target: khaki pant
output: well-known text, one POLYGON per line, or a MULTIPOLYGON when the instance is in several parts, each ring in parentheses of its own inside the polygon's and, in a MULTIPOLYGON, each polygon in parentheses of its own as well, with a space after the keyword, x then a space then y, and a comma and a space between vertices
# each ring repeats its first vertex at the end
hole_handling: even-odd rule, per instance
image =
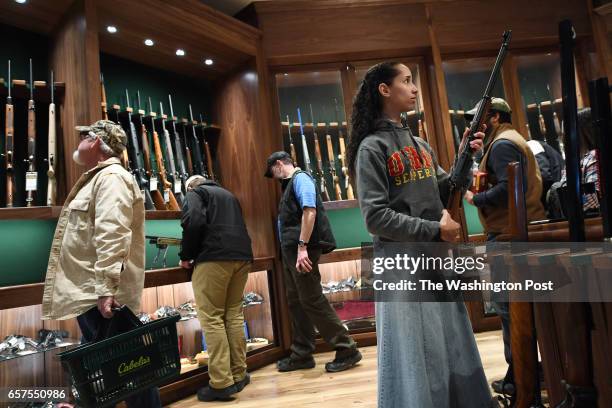
POLYGON ((192 282, 199 320, 205 337, 209 358, 208 369, 210 380, 209 385, 216 389, 226 388, 239 381, 243 380, 246 375, 246 341, 244 333, 244 319, 242 309, 243 293, 251 266, 251 262, 241 261, 219 261, 200 263, 196 265, 192 278, 192 282))

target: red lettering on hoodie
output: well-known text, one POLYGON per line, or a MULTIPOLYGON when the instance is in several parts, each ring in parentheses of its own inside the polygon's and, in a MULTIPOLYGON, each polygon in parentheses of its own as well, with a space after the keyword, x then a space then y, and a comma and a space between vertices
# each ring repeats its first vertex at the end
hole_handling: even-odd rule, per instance
POLYGON ((410 146, 406 146, 403 150, 408 159, 409 159, 411 168, 413 170, 418 170, 422 169, 423 166, 420 159, 418 154, 415 148, 410 146))
POLYGON ((405 168, 400 155, 399 152, 395 152, 387 159, 387 165, 390 177, 395 177, 400 175, 404 172, 405 168))

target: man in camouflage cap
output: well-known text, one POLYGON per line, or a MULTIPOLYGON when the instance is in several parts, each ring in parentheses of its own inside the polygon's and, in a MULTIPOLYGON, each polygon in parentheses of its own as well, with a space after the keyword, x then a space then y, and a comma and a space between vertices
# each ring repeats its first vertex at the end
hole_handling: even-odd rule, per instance
MULTIPOLYGON (((484 228, 488 241, 495 241, 499 234, 509 232, 508 179, 507 168, 509 163, 516 162, 521 164, 523 176, 527 215, 529 222, 545 218, 544 208, 541 202, 542 180, 540 171, 533 153, 524 137, 513 128, 511 121, 511 108, 503 98, 492 98, 491 106, 485 121, 486 126, 483 152, 478 171, 486 174, 485 191, 474 194, 468 190, 465 195, 466 201, 477 207, 480 220, 484 228)), ((510 323, 509 304, 505 301, 492 301, 496 313, 501 317, 505 357, 509 366, 504 379, 492 382, 492 387, 495 392, 510 395, 514 398, 515 389, 510 344, 510 323)), ((492 279, 499 281, 509 279, 492 268, 492 279)), ((479 105, 464 114, 467 120, 471 121, 479 105)))
MULTIPOLYGON (((75 161, 87 169, 70 191, 58 221, 52 245, 46 277, 42 304, 43 320, 62 320, 76 317, 85 341, 101 340, 99 333, 105 333, 110 318, 114 315, 113 308, 126 305, 135 313, 139 313, 144 281, 145 251, 144 222, 145 215, 143 196, 133 176, 121 164, 120 158, 126 146, 127 137, 120 125, 108 120, 100 120, 89 126, 78 126, 80 141, 77 149, 73 155, 75 161)), ((128 407, 161 407, 158 388, 151 388, 128 398, 126 402, 128 407)))

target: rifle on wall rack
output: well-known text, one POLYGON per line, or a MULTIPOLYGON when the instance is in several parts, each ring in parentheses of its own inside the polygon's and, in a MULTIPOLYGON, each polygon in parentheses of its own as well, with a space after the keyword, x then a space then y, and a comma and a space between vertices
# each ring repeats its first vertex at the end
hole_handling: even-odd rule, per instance
POLYGON ((203 121, 202 114, 200 114, 200 122, 201 126, 200 128, 202 136, 204 152, 205 153, 207 170, 211 180, 216 181, 213 166, 213 161, 211 152, 209 144, 206 137, 205 132, 206 128, 203 121))
POLYGON ((189 178, 189 173, 187 172, 183 150, 182 144, 178 131, 177 133, 176 124, 177 119, 174 114, 171 95, 168 95, 170 111, 171 119, 170 121, 172 126, 172 134, 175 144, 174 143, 175 148, 176 156, 180 173, 179 176, 182 181, 182 183, 185 193, 187 187, 185 184, 187 179, 189 178))
POLYGON ((190 176, 195 174, 192 156, 191 152, 191 148, 189 146, 187 132, 188 123, 187 119, 182 119, 181 123, 182 127, 183 141, 185 148, 185 153, 187 169, 190 176))
POLYGON ((338 175, 336 169, 336 165, 334 155, 333 145, 331 136, 329 133, 329 127, 326 123, 326 139, 328 154, 330 170, 332 176, 333 184, 334 182, 335 198, 337 200, 342 200, 342 194, 338 175))
POLYGON ((104 120, 108 120, 107 98, 106 97, 105 85, 103 73, 100 73, 101 95, 101 106, 102 116, 104 120))
MULTIPOLYGON (((127 123, 126 130, 128 137, 127 149, 128 161, 128 169, 133 175, 144 197, 145 205, 145 209, 150 210, 155 209, 150 190, 150 180, 147 180, 143 160, 142 154, 139 147, 138 140, 138 136, 133 119, 133 111, 130 105, 129 94, 128 90, 126 88, 126 107, 125 111, 127 123)), ((137 120, 141 120, 140 110, 137 116, 137 120)))
POLYGON ((6 188, 6 207, 13 207, 14 201, 15 185, 14 162, 14 107, 12 101, 11 90, 12 86, 11 79, 11 62, 9 59, 8 64, 8 80, 7 84, 8 90, 8 94, 5 107, 5 142, 6 188))
POLYGON ((319 191, 324 202, 325 201, 330 201, 329 193, 327 189, 325 176, 324 172, 321 152, 318 135, 316 131, 317 126, 317 122, 315 122, 313 112, 312 106, 310 103, 310 112, 313 130, 314 141, 315 147, 315 155, 317 162, 317 166, 319 181, 319 191))
MULTIPOLYGON (((501 68, 506 55, 511 37, 511 31, 508 30, 504 32, 501 46, 483 95, 473 119, 471 123, 467 137, 462 143, 454 166, 449 177, 450 191, 447 208, 453 220, 460 221, 460 212, 463 196, 469 185, 472 162, 472 151, 469 143, 475 139, 475 134, 481 130, 485 121, 491 105, 491 93, 501 73, 501 68)), ((467 231, 463 231, 463 238, 467 238, 467 231)))
POLYGON ((200 174, 209 179, 209 176, 206 171, 202 158, 202 152, 201 148, 196 132, 196 123, 193 118, 192 106, 189 103, 190 122, 192 130, 192 149, 194 169, 195 173, 200 174))
POLYGON ((304 132, 303 125, 300 108, 297 108, 298 121, 300 127, 302 147, 304 160, 305 169, 308 173, 312 174, 312 170, 308 148, 304 132))
POLYGON ((163 189, 163 200, 166 206, 166 209, 174 211, 179 211, 180 207, 177 202, 175 197, 171 190, 171 183, 168 181, 166 171, 164 164, 164 160, 161 146, 159 136, 155 128, 154 120, 156 116, 156 113, 152 111, 152 104, 150 96, 149 98, 149 112, 151 123, 151 130, 153 141, 155 159, 157 164, 161 186, 163 189))
POLYGON ((417 94, 415 109, 416 107, 416 112, 418 127, 418 134, 420 138, 426 141, 427 141, 427 135, 425 129, 423 115, 424 117, 423 113, 420 108, 419 101, 419 97, 417 94))
POLYGON ((343 123, 339 120, 339 109, 338 102, 336 98, 334 98, 335 110, 336 119, 338 127, 338 136, 339 140, 340 152, 339 158, 340 160, 345 183, 345 188, 347 195, 347 199, 352 200, 355 198, 352 186, 350 182, 349 175, 348 167, 346 165, 346 151, 345 142, 342 130, 343 123))
POLYGON ((297 156, 295 146, 294 147, 291 131, 292 124, 291 124, 289 115, 287 115, 288 133, 289 138, 290 154, 295 166, 297 166, 298 165, 297 160, 297 156))
POLYGON ((160 100, 160 117, 161 128, 164 135, 165 148, 167 159, 170 169, 169 180, 172 186, 172 190, 178 203, 182 204, 182 182, 179 174, 176 168, 176 163, 169 132, 166 127, 166 121, 167 117, 164 113, 163 108, 163 104, 160 100))
POLYGON ((57 191, 57 183, 55 174, 56 170, 56 125, 55 114, 54 91, 54 78, 53 71, 51 71, 50 89, 51 99, 49 106, 48 151, 48 155, 47 159, 48 163, 48 168, 47 173, 48 179, 47 196, 46 205, 51 206, 56 205, 57 191))
POLYGON ((30 94, 30 98, 28 102, 28 113, 27 117, 28 123, 27 159, 25 161, 28 165, 28 169, 26 173, 26 187, 25 189, 27 193, 26 202, 26 206, 30 208, 33 204, 35 199, 35 192, 37 188, 38 177, 36 167, 36 123, 34 93, 34 85, 32 69, 32 59, 30 58, 29 63, 30 81, 29 79, 30 94))

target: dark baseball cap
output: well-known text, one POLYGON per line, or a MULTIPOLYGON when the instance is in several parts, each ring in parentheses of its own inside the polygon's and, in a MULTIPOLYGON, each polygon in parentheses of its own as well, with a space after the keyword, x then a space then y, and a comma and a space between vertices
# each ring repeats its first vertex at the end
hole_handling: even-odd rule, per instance
POLYGON ((292 161, 291 157, 287 152, 283 151, 279 151, 272 153, 267 160, 267 164, 266 171, 264 175, 264 176, 269 178, 273 178, 272 170, 272 166, 279 160, 282 160, 289 159, 292 161))

